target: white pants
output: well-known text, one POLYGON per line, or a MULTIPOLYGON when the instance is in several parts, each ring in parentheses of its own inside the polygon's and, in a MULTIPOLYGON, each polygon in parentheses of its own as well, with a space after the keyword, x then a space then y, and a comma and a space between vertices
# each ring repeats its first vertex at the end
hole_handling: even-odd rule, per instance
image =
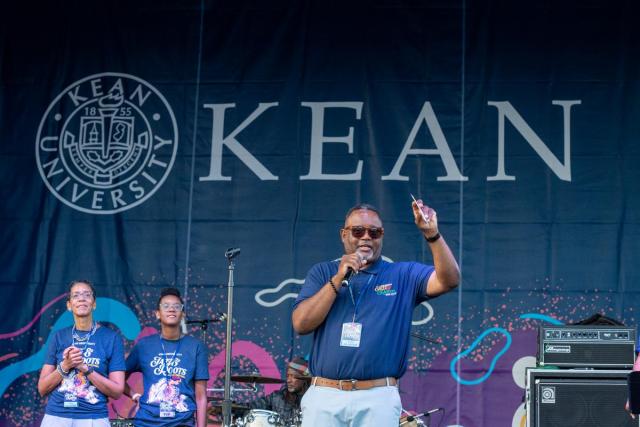
POLYGON ((110 427, 110 423, 108 418, 92 419, 76 419, 61 417, 45 414, 40 427, 110 427))
POLYGON ((302 420, 302 427, 398 427, 402 408, 398 388, 394 386, 388 386, 376 387, 366 390, 343 391, 336 388, 316 386, 312 385, 306 392, 301 400, 302 420))

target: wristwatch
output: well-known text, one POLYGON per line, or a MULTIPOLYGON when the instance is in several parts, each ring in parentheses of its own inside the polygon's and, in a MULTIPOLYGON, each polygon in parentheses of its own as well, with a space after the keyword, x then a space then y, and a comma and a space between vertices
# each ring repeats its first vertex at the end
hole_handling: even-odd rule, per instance
POLYGON ((94 368, 90 366, 87 367, 89 368, 85 371, 84 376, 87 377, 92 373, 94 372, 94 368))
POLYGON ((426 241, 430 243, 432 243, 436 241, 442 237, 438 231, 434 236, 429 237, 425 237, 426 241))

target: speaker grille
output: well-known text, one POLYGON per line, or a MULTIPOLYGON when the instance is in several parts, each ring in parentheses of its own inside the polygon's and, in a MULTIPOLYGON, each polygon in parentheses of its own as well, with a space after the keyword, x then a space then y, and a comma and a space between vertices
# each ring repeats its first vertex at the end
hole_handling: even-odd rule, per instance
POLYGON ((624 404, 627 398, 627 384, 625 379, 538 379, 536 385, 536 427, 618 427, 637 426, 639 422, 634 422, 624 408, 624 404))

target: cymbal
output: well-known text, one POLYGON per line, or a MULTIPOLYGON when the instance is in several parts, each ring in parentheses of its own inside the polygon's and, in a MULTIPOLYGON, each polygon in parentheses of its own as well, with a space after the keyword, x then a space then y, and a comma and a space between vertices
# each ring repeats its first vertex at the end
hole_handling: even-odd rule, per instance
POLYGON ((300 380, 311 381, 312 377, 310 376, 298 375, 294 375, 294 378, 300 380))
POLYGON ((284 383, 285 381, 279 378, 261 376, 257 375, 232 375, 231 380, 236 382, 255 383, 268 384, 284 383))
MULTIPOLYGON (((220 412, 222 409, 222 402, 218 400, 213 400, 210 398, 207 399, 211 402, 209 409, 207 410, 210 412, 220 412)), ((231 407, 232 411, 245 411, 250 409, 249 407, 245 405, 232 402, 231 407)))

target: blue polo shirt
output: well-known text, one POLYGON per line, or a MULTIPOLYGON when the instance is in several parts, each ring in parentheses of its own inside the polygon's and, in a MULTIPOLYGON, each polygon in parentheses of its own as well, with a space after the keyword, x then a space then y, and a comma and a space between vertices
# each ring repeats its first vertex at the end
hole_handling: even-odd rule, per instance
MULTIPOLYGON (((310 364, 312 375, 335 379, 355 379, 362 380, 386 377, 401 377, 406 370, 409 351, 409 338, 413 311, 416 305, 428 299, 426 295, 426 283, 435 267, 413 262, 390 263, 380 259, 365 270, 361 270, 350 282, 351 293, 348 288, 340 288, 339 293, 325 320, 314 332, 310 364), (354 321, 354 314, 356 323, 362 324, 360 347, 340 346, 342 325, 354 321)), ((338 270, 339 260, 317 264, 309 271, 294 306, 316 294, 338 270)))
POLYGON ((208 364, 208 351, 200 340, 186 335, 177 340, 166 340, 161 338, 159 333, 140 339, 126 359, 126 369, 128 373, 142 372, 144 391, 140 399, 140 407, 135 417, 134 423, 136 427, 166 426, 164 427, 195 425, 194 414, 196 410, 195 393, 195 381, 209 379, 208 364), (172 416, 166 417, 161 417, 161 404, 168 406, 172 416))
MULTIPOLYGON (((72 369, 69 375, 51 392, 44 413, 55 416, 76 419, 108 418, 107 397, 96 387, 79 371, 72 369)), ((81 349, 85 363, 106 378, 110 372, 125 370, 125 365, 123 343, 119 334, 107 327, 101 326, 96 329, 94 334, 81 344, 76 343, 76 347, 81 349)), ((72 326, 56 331, 52 336, 44 364, 56 365, 62 361, 64 350, 74 342, 72 335, 72 326)), ((84 331, 81 335, 87 335, 84 331)))

